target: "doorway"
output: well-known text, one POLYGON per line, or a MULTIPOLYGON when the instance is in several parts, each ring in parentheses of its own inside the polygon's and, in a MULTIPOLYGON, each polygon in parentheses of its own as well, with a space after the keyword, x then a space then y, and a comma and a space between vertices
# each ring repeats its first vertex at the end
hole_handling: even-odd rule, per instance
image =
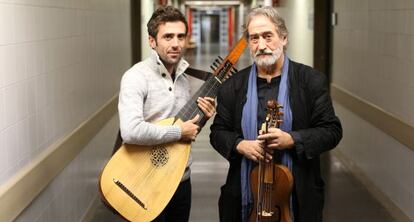
POLYGON ((331 24, 331 20, 332 0, 314 0, 314 36, 314 68, 318 70, 327 75, 330 82, 331 78, 332 54, 332 36, 331 31, 332 29, 331 24))
POLYGON ((213 15, 203 14, 205 15, 201 15, 201 43, 219 43, 220 33, 219 26, 220 28, 220 18, 218 14, 211 14, 213 15))

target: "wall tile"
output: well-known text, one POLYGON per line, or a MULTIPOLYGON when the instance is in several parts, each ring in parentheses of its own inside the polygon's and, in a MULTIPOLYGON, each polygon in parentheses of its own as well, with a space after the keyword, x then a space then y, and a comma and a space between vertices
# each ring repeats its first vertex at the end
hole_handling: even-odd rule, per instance
MULTIPOLYGON (((0 130, 0 153, 2 153, 2 155, 7 156, 8 151, 8 147, 6 147, 5 142, 5 132, 4 130, 0 130)), ((1 161, 0 162, 0 183, 1 185, 4 181, 3 175, 5 174, 6 170, 9 166, 9 164, 7 160, 3 160, 1 161)))
MULTIPOLYGON (((50 145, 70 132, 100 107, 117 92, 120 76, 130 65, 129 0, 114 1, 68 0, 0 0, 0 153, 0 185, 16 173, 26 164, 35 158, 50 145)), ((84 149, 88 151, 82 154, 67 167, 68 171, 62 172, 22 214, 16 221, 78 221, 96 194, 96 178, 91 178, 98 174, 105 158, 109 155, 111 147, 102 150, 102 142, 96 146, 96 141, 84 149), (83 178, 75 182, 74 178, 83 178)), ((105 145, 112 144, 117 122, 116 117, 98 140, 106 140, 105 145)))
POLYGON ((17 142, 13 152, 16 156, 12 159, 17 159, 17 167, 21 167, 25 165, 29 162, 29 158, 33 149, 32 146, 33 142, 32 138, 30 134, 29 123, 29 118, 27 118, 19 122, 13 127, 17 128, 15 129, 17 142))
POLYGON ((0 70, 1 85, 0 86, 5 86, 17 81, 16 79, 19 79, 19 76, 16 75, 16 52, 15 48, 17 48, 13 45, 7 45, 5 46, 0 46, 0 67, 2 67, 0 70))
POLYGON ((34 114, 36 111, 36 83, 36 78, 32 78, 25 81, 25 86, 24 86, 27 99, 27 104, 26 104, 28 111, 28 115, 34 115, 34 114))
POLYGON ((18 145, 18 138, 16 125, 13 125, 4 130, 4 140, 5 146, 7 149, 5 156, 8 159, 4 160, 8 163, 6 170, 7 170, 6 174, 6 178, 10 178, 12 176, 11 172, 15 170, 17 164, 20 160, 20 149, 18 145))
POLYGON ((28 115, 27 99, 27 95, 25 93, 25 87, 24 89, 25 83, 20 83, 22 84, 17 84, 4 88, 4 92, 3 96, 4 100, 4 109, 5 123, 6 127, 9 127, 14 124, 20 121, 28 115))
POLYGON ((12 5, 0 3, 0 46, 12 43, 14 40, 14 32, 15 28, 14 21, 14 6, 12 5))
POLYGON ((30 9, 32 8, 27 6, 21 5, 16 5, 15 8, 15 22, 14 20, 15 26, 15 41, 18 43, 26 42, 30 40, 30 35, 29 31, 30 27, 35 25, 35 21, 33 18, 33 14, 30 9))
POLYGON ((3 131, 3 130, 6 126, 5 120, 5 116, 4 111, 5 113, 5 109, 4 96, 3 98, 4 93, 2 88, 0 88, 0 132, 3 131))
POLYGON ((39 75, 40 74, 45 73, 45 43, 43 42, 34 42, 32 43, 28 43, 25 48, 25 53, 24 57, 26 65, 26 74, 28 78, 39 75))
POLYGON ((36 110, 37 112, 41 112, 52 102, 47 100, 49 94, 53 92, 48 91, 48 87, 50 87, 46 84, 48 83, 47 78, 48 77, 45 73, 44 75, 39 75, 39 76, 35 78, 35 82, 32 84, 35 84, 35 98, 36 110))

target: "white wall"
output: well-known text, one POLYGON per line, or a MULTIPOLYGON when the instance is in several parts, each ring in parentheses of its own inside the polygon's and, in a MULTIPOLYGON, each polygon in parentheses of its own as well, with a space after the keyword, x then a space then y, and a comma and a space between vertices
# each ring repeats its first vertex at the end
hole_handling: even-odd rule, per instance
MULTIPOLYGON (((0 0, 0 154, 0 187, 22 168, 54 142, 74 129, 117 93, 122 73, 131 65, 130 36, 130 17, 129 0, 40 0, 0 0)), ((52 186, 40 196, 41 201, 36 201, 30 208, 37 209, 30 219, 23 217, 29 221, 57 208, 66 207, 66 214, 79 214, 77 204, 69 202, 62 206, 52 204, 55 198, 70 196, 69 200, 78 196, 90 195, 91 189, 80 189, 69 195, 67 187, 76 178, 81 187, 86 186, 97 172, 95 160, 104 163, 101 155, 99 160, 90 153, 91 159, 86 158, 80 161, 74 161, 68 169, 83 169, 70 175, 62 174, 55 182, 66 186, 52 186), (89 171, 90 177, 80 177, 85 171, 89 171), (50 204, 51 208, 42 209, 50 204), (43 197, 50 194, 52 198, 43 197)), ((106 148, 110 149, 114 137, 106 137, 110 142, 106 148)), ((87 153, 96 148, 92 145, 83 152, 87 153)), ((55 217, 52 221, 62 221, 55 217)))
POLYGON ((313 66, 313 20, 314 4, 314 0, 280 0, 280 5, 276 8, 280 13, 285 20, 289 32, 288 55, 292 60, 311 66, 313 66))
MULTIPOLYGON (((334 27, 333 48, 333 83, 364 100, 395 116, 414 127, 414 76, 412 72, 412 64, 414 60, 414 1, 334 0, 334 11, 338 13, 338 25, 334 27)), ((378 188, 384 192, 391 200, 414 221, 414 151, 400 143, 354 114, 350 109, 337 105, 337 111, 344 126, 344 137, 340 145, 340 150, 354 162, 378 188)))

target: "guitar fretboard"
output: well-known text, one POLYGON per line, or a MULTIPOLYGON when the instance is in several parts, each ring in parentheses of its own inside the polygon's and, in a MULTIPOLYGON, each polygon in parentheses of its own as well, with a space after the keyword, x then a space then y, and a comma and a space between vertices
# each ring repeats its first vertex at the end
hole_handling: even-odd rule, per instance
POLYGON ((203 111, 198 107, 197 103, 197 99, 200 97, 210 97, 215 98, 221 80, 218 80, 215 76, 211 76, 192 97, 188 103, 180 110, 176 117, 177 118, 181 119, 182 121, 186 121, 193 118, 198 114, 200 117, 200 119, 203 119, 205 115, 203 111))
MULTIPOLYGON (((176 117, 176 119, 181 119, 182 121, 186 121, 194 118, 197 114, 200 116, 199 120, 203 120, 205 115, 204 114, 197 104, 197 99, 200 97, 210 97, 215 98, 217 93, 218 87, 229 77, 230 73, 234 68, 234 65, 237 61, 243 52, 247 44, 247 43, 243 36, 229 54, 220 64, 211 77, 207 79, 203 85, 200 88, 179 112, 176 117)), ((198 126, 203 126, 205 122, 203 121, 199 121, 198 126)))

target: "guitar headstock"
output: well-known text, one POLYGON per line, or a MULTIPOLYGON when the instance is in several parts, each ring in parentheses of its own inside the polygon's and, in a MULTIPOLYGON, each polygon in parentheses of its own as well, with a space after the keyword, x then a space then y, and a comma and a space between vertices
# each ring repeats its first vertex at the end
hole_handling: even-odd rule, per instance
POLYGON ((282 108, 284 108, 274 100, 270 100, 268 101, 267 102, 267 107, 266 126, 266 131, 267 133, 269 127, 280 128, 280 126, 283 122, 282 118, 283 114, 280 110, 282 108))
POLYGON ((224 60, 222 57, 218 56, 218 57, 213 63, 210 67, 212 70, 215 76, 219 77, 219 78, 221 77, 220 81, 221 80, 223 81, 228 79, 229 77, 238 72, 238 70, 233 66, 231 66, 229 71, 223 76, 220 76, 220 72, 219 68, 223 66, 224 60))
POLYGON ((210 67, 213 71, 214 75, 218 81, 223 82, 238 71, 234 66, 237 61, 242 54, 247 45, 247 43, 244 37, 241 37, 240 39, 232 50, 227 57, 223 59, 219 55, 218 57, 213 63, 210 67))

